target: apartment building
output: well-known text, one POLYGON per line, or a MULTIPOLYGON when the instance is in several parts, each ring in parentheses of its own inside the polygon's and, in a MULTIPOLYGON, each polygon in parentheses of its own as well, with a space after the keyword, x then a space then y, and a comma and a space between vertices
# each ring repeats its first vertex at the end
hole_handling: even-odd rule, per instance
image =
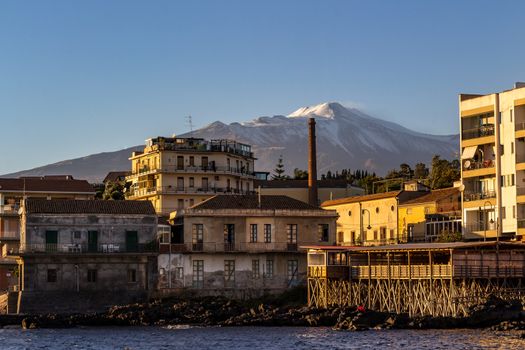
POLYGON ((513 89, 486 95, 459 94, 459 113, 461 134, 461 163, 463 222, 463 230, 465 239, 490 240, 522 240, 525 229, 525 83, 516 83, 513 89))
POLYGON ((137 200, 148 200, 152 202, 158 215, 168 216, 175 211, 181 211, 217 194, 248 194, 253 192, 254 168, 254 157, 251 150, 251 146, 230 140, 207 140, 196 138, 158 137, 146 140, 146 146, 142 152, 133 152, 130 159, 132 163, 131 174, 125 179, 132 184, 127 198, 137 200))
POLYGON ((157 233, 157 215, 151 203, 146 201, 60 200, 26 199, 21 208, 21 241, 18 262, 18 287, 8 297, 17 299, 17 313, 74 312, 100 311, 110 306, 146 299, 156 283, 157 233))
POLYGON ((304 245, 333 245, 335 241, 335 222, 338 214, 332 210, 324 210, 287 196, 243 195, 217 195, 191 208, 185 210, 183 218, 184 224, 184 243, 172 244, 168 234, 160 240, 159 273, 160 289, 191 288, 206 294, 220 294, 234 296, 256 296, 265 293, 276 293, 305 282, 306 272, 306 251, 300 247, 304 245))
POLYGON ((0 260, 0 291, 6 290, 10 282, 16 279, 12 271, 16 266, 15 258, 18 253, 20 238, 20 219, 19 212, 21 201, 25 198, 66 199, 73 199, 82 200, 93 199, 95 195, 95 190, 86 180, 77 180, 67 174, 62 176, 23 177, 19 178, 0 178, 0 246, 2 253, 0 260))

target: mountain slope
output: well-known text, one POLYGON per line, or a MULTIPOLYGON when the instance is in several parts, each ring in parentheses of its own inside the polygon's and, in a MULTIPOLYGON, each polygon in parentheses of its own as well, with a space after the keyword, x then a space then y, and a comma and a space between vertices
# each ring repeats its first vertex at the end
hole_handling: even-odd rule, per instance
MULTIPOLYGON (((294 168, 307 169, 307 139, 308 135, 307 120, 311 117, 316 118, 317 128, 318 169, 320 174, 330 170, 336 170, 345 168, 370 170, 382 175, 403 163, 413 165, 418 162, 429 164, 433 155, 438 154, 447 159, 455 157, 459 149, 459 135, 439 136, 415 132, 400 125, 372 117, 354 108, 346 108, 338 103, 332 102, 301 108, 287 116, 260 117, 247 122, 227 124, 217 121, 193 132, 190 136, 208 139, 230 138, 252 145, 256 158, 256 170, 272 172, 281 154, 287 171, 292 174, 294 168)), ((130 169, 129 157, 134 150, 140 150, 143 146, 137 146, 114 152, 102 153, 52 164, 42 167, 6 175, 11 176, 55 174, 70 174, 77 178, 84 178, 94 182, 99 181, 110 171, 130 169)), ((190 133, 178 136, 189 137, 190 133)))

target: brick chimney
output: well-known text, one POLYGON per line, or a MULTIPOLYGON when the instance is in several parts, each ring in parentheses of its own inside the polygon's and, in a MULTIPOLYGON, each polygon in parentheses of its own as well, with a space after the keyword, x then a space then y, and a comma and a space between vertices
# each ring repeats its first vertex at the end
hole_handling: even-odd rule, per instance
POLYGON ((314 206, 318 206, 318 199, 317 176, 317 165, 316 142, 315 127, 316 123, 314 118, 310 118, 308 123, 309 129, 309 147, 308 170, 308 184, 309 200, 309 204, 314 206))

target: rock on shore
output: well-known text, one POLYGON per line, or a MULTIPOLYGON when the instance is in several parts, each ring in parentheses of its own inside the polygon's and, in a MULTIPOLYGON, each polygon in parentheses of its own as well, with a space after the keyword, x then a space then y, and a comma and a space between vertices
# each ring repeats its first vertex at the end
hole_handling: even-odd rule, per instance
POLYGON ((17 316, 0 315, 0 326, 17 324, 26 329, 43 328, 64 328, 78 326, 164 326, 189 325, 210 326, 326 326, 341 330, 350 330, 355 331, 373 329, 408 328, 413 329, 482 328, 491 327, 495 330, 525 329, 525 314, 522 303, 518 301, 507 302, 496 298, 490 298, 485 304, 476 306, 471 309, 468 317, 457 318, 447 317, 421 317, 409 318, 408 315, 373 311, 355 307, 332 307, 325 309, 304 306, 284 305, 279 302, 267 302, 230 300, 222 297, 206 297, 202 298, 176 298, 112 307, 106 313, 90 314, 56 315, 57 314, 17 316))

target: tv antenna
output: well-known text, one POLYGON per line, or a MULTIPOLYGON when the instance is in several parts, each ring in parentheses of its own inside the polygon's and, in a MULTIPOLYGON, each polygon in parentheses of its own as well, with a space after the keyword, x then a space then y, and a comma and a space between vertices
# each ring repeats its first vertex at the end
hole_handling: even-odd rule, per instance
POLYGON ((187 121, 187 125, 189 126, 190 130, 190 137, 193 137, 193 125, 192 116, 190 115, 186 117, 187 121))

